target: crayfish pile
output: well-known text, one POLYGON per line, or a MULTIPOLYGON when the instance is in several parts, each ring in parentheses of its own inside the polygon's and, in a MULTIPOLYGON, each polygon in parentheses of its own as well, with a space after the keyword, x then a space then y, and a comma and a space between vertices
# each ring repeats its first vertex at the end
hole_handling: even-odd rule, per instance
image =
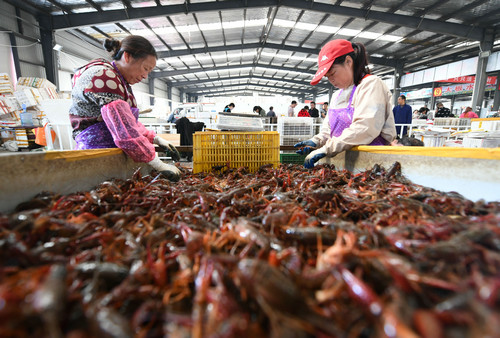
POLYGON ((309 171, 298 165, 282 165, 278 168, 263 167, 251 175, 242 169, 193 175, 185 170, 181 182, 173 183, 154 175, 143 176, 137 171, 131 179, 103 182, 93 190, 62 196, 47 192, 19 205, 14 213, 0 215, 0 337, 393 337, 494 337, 500 333, 500 202, 469 201, 456 193, 445 193, 414 184, 402 176, 399 162, 387 170, 377 165, 361 174, 335 170, 334 166, 320 165, 309 171))

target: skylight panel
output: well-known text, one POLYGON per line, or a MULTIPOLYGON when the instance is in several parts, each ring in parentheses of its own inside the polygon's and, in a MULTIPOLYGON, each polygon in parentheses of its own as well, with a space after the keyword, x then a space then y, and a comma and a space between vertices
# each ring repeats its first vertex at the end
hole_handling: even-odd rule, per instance
POLYGON ((403 38, 399 36, 385 34, 381 36, 377 39, 380 40, 394 42, 400 42, 403 38))
POLYGON ((295 24, 295 22, 294 21, 278 19, 275 19, 273 25, 278 27, 289 28, 293 28, 295 24))
POLYGON ((267 24, 267 19, 259 19, 255 20, 246 20, 223 22, 221 26, 225 29, 239 28, 248 27, 257 27, 262 26, 267 24))
POLYGON ((295 28, 304 30, 311 31, 315 30, 318 25, 316 24, 306 23, 302 22, 298 22, 295 26, 295 28))
POLYGON ((362 31, 358 30, 351 29, 345 28, 341 28, 337 33, 341 35, 350 36, 357 36, 362 31))
POLYGON ((360 33, 359 32, 358 37, 362 38, 371 39, 377 39, 383 34, 377 33, 372 32, 364 31, 360 33))
POLYGON ((316 62, 318 58, 314 57, 309 57, 301 56, 303 57, 292 55, 293 56, 266 52, 262 52, 261 55, 264 56, 276 58, 281 59, 292 60, 303 61, 312 62, 316 62))
POLYGON ((332 34, 336 32, 341 28, 339 27, 323 25, 320 25, 316 30, 316 32, 319 32, 328 34, 332 34))

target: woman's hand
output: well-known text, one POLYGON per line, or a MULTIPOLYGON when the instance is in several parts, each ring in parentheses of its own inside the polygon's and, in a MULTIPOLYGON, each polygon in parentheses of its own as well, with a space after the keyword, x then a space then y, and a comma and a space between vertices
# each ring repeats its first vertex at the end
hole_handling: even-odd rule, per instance
POLYGON ((167 164, 163 162, 156 156, 152 161, 148 162, 148 163, 151 167, 159 172, 166 178, 171 181, 175 182, 179 181, 181 173, 179 169, 175 166, 170 164, 167 164))
POLYGON ((316 146, 316 143, 310 140, 306 140, 295 144, 294 147, 296 148, 300 147, 302 148, 296 151, 297 154, 306 155, 312 152, 316 146))
POLYGON ((179 161, 181 157, 180 158, 180 154, 174 146, 170 143, 157 135, 154 138, 154 139, 153 143, 161 147, 163 151, 175 161, 179 161))
POLYGON ((325 150, 322 148, 312 151, 305 159, 304 166, 305 168, 310 169, 314 167, 315 163, 326 156, 325 150))

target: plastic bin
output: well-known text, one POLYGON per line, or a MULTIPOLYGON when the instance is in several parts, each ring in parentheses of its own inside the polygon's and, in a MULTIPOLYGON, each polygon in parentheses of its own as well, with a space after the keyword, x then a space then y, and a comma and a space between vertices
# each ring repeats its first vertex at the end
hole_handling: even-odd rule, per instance
POLYGON ((280 154, 280 162, 283 164, 300 164, 300 165, 304 164, 305 159, 306 157, 306 155, 302 155, 294 153, 282 153, 284 154, 280 154))
POLYGON ((33 114, 29 112, 24 112, 26 113, 21 113, 20 116, 21 124, 24 126, 32 126, 33 124, 33 114))
POLYGON ((314 118, 302 117, 279 117, 278 120, 277 130, 280 134, 280 145, 293 145, 298 142, 310 139, 314 136, 314 118))
POLYGON ((219 170, 224 171, 231 168, 247 167, 250 172, 254 172, 258 170, 260 166, 267 164, 272 164, 276 169, 279 165, 280 161, 279 150, 280 150, 279 137, 279 133, 271 131, 263 132, 196 132, 193 136, 193 173, 206 172, 210 172, 214 170, 219 170))

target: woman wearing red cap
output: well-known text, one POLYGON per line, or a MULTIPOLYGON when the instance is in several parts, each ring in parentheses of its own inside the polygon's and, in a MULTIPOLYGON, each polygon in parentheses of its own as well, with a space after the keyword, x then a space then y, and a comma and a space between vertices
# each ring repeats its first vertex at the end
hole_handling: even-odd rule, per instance
POLYGON ((333 97, 330 103, 327 116, 324 121, 320 133, 309 140, 297 143, 294 147, 304 147, 296 152, 302 154, 308 154, 303 165, 307 168, 312 168, 317 161, 326 156, 332 157, 357 145, 389 145, 396 137, 396 132, 392 110, 391 98, 392 94, 382 80, 376 76, 371 75, 368 66, 368 58, 364 46, 360 43, 352 43, 346 40, 339 39, 330 41, 321 49, 318 59, 318 70, 310 84, 316 85, 323 77, 327 77, 331 84, 340 89, 339 93, 333 97), (317 148, 314 152, 312 148, 317 148))

